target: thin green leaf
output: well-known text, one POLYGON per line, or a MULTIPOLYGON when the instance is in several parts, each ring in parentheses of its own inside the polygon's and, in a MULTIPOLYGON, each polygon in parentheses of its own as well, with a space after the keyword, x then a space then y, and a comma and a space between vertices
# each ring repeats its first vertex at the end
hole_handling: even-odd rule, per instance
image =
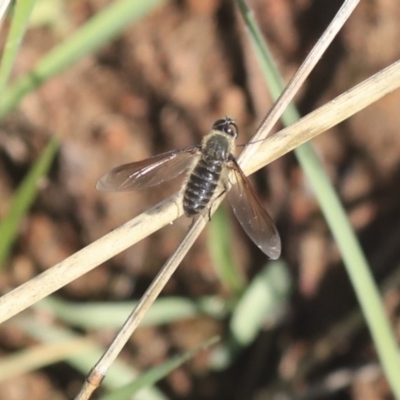
MULTIPOLYGON (((42 343, 53 344, 81 338, 81 336, 67 329, 47 324, 42 321, 33 320, 33 318, 23 317, 16 320, 20 329, 29 334, 29 335, 42 343)), ((78 354, 74 353, 64 357, 65 361, 84 374, 94 365, 104 351, 105 350, 94 342, 87 339, 87 346, 78 354)), ((133 367, 118 359, 114 362, 102 384, 111 391, 129 383, 138 376, 138 373, 133 367)), ((137 397, 138 400, 166 400, 167 398, 157 388, 151 387, 146 387, 137 397)))
POLYGON ((70 17, 65 11, 66 3, 61 0, 37 0, 37 2, 31 17, 30 22, 30 27, 50 27, 51 31, 61 35, 66 32, 71 28, 70 17))
POLYGON ((83 353, 91 345, 87 339, 81 338, 71 338, 71 339, 52 344, 37 345, 33 345, 30 347, 13 353, 7 356, 3 356, 0 360, 0 382, 31 372, 58 362, 64 361, 68 357, 83 353))
MULTIPOLYGON (((45 299, 34 305, 35 309, 51 313, 68 324, 84 329, 119 329, 126 319, 129 314, 137 305, 137 301, 110 303, 84 303, 68 302, 53 296, 45 299)), ((140 326, 157 326, 174 322, 189 318, 195 318, 202 314, 212 315, 215 318, 221 318, 225 317, 227 312, 225 302, 214 296, 194 301, 185 298, 173 297, 162 298, 158 299, 150 309, 146 315, 140 326)))
MULTIPOLYGON (((400 398, 400 381, 397 376, 400 370, 400 360, 398 356, 398 348, 395 337, 385 313, 378 289, 372 277, 368 263, 337 194, 328 176, 318 158, 311 144, 306 144, 296 149, 295 154, 314 191, 323 213, 340 250, 346 268, 370 330, 386 376, 397 398, 400 398)), ((238 0, 238 4, 243 16, 250 35, 250 39, 253 45, 262 70, 272 95, 276 99, 280 94, 284 87, 277 68, 271 57, 266 44, 250 11, 243 0, 238 0)), ((282 118, 283 123, 287 126, 298 120, 299 115, 294 105, 290 105, 282 118)))
POLYGON ((0 66, 0 93, 4 93, 5 88, 8 80, 18 51, 30 16, 36 0, 18 0, 14 7, 12 20, 10 29, 3 53, 0 66))
POLYGON ((261 330, 269 322, 276 321, 277 315, 281 313, 288 299, 290 292, 291 281, 286 264, 281 261, 268 262, 268 264, 252 281, 239 301, 233 313, 230 325, 230 330, 235 341, 241 346, 246 346, 252 343, 261 330))
POLYGON ((19 79, 10 89, 5 92, 1 99, 0 108, 0 119, 15 108, 26 94, 32 91, 41 84, 53 76, 60 73, 83 57, 94 52, 117 36, 127 25, 148 13, 157 5, 161 4, 162 0, 122 0, 113 3, 92 18, 70 38, 43 57, 32 71, 19 79))
POLYGON ((234 258, 232 250, 232 243, 231 226, 229 217, 224 209, 220 207, 214 214, 212 218, 212 222, 209 226, 208 237, 208 246, 212 260, 219 278, 223 284, 237 295, 241 293, 245 284, 243 277, 240 273, 234 258))
POLYGON ((20 223, 25 214, 34 200, 36 196, 38 188, 38 182, 42 177, 46 175, 58 148, 58 141, 53 137, 43 152, 41 156, 31 169, 19 187, 12 201, 11 207, 8 213, 3 219, 0 224, 0 235, 1 239, 0 244, 0 267, 8 255, 12 244, 14 241, 17 234, 20 223))
POLYGON ((153 385, 158 381, 167 376, 171 372, 193 357, 200 351, 206 349, 218 341, 218 338, 214 337, 191 350, 188 351, 179 356, 173 358, 159 366, 154 368, 143 374, 133 382, 105 396, 101 397, 101 400, 129 400, 134 395, 147 386, 153 385))

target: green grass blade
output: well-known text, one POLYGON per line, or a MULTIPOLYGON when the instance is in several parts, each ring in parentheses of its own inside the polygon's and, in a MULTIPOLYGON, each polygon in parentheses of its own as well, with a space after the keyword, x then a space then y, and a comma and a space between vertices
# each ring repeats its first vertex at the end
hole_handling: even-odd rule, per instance
POLYGON ((113 3, 92 18, 70 38, 43 57, 32 71, 19 79, 6 91, 2 97, 0 105, 0 119, 15 108, 26 94, 32 91, 41 84, 53 76, 61 72, 76 62, 83 57, 94 52, 114 38, 130 23, 140 18, 153 9, 156 5, 160 4, 162 0, 122 0, 113 3))
POLYGON ((50 166, 58 148, 58 141, 53 137, 38 160, 31 169, 16 192, 9 211, 0 224, 0 266, 2 265, 9 253, 12 244, 16 236, 20 222, 36 197, 38 180, 46 174, 50 166))
POLYGON ((252 343, 261 330, 266 324, 267 320, 276 320, 276 315, 281 314, 283 309, 289 298, 290 293, 291 281, 287 266, 283 261, 274 261, 267 264, 255 277, 246 289, 234 310, 230 324, 230 331, 237 344, 241 346, 246 346, 252 343))
POLYGON ((242 352, 244 347, 249 346, 254 341, 261 331, 273 327, 278 324, 285 314, 286 305, 290 296, 292 283, 286 262, 280 261, 269 261, 262 270, 255 276, 234 306, 229 326, 229 337, 223 342, 218 347, 212 354, 210 361, 211 368, 217 371, 225 370, 231 366, 242 352))
MULTIPOLYGON (((21 330, 42 343, 50 345, 82 338, 82 336, 75 333, 66 328, 59 327, 52 325, 27 317, 18 318, 16 322, 21 330)), ((126 385, 138 376, 138 372, 130 365, 119 359, 116 360, 108 371, 107 375, 102 383, 103 386, 109 390, 115 390, 121 386, 126 385)), ((104 349, 93 341, 87 339, 88 345, 78 354, 75 353, 65 357, 63 361, 67 362, 76 369, 84 374, 94 365, 104 351, 104 349)), ((137 397, 138 400, 168 400, 156 387, 146 387, 137 397)))
MULTIPOLYGON (((138 301, 132 301, 108 303, 99 302, 93 303, 70 302, 51 296, 34 305, 35 309, 44 312, 49 313, 56 316, 64 322, 75 327, 87 330, 98 329, 119 329, 130 313, 137 305, 138 301)), ((180 297, 167 297, 159 298, 150 309, 139 326, 159 326, 183 320, 196 318, 202 315, 209 315, 219 319, 226 317, 227 311, 226 302, 215 296, 210 296, 195 301, 180 297)))
POLYGON ((166 376, 171 372, 193 357, 198 352, 207 348, 217 342, 219 339, 214 337, 198 346, 186 352, 179 356, 175 357, 143 374, 133 382, 105 396, 101 397, 101 400, 127 400, 132 399, 132 396, 148 386, 153 385, 158 381, 166 376))
POLYGON ((67 5, 65 1, 61 0, 36 0, 36 4, 30 19, 30 23, 29 24, 30 28, 44 28, 51 30, 55 37, 63 37, 70 31, 71 25, 71 18, 65 11, 67 5))
MULTIPOLYGON (((368 263, 339 199, 328 176, 320 162, 310 143, 296 149, 295 154, 303 170, 312 186, 323 213, 341 252, 343 260, 372 336, 384 371, 390 385, 397 398, 400 398, 400 379, 398 379, 398 371, 400 371, 400 360, 398 356, 398 348, 395 337, 385 313, 378 289, 372 277, 368 263)), ((271 94, 276 99, 284 89, 283 85, 277 69, 267 50, 265 52, 266 45, 258 27, 244 1, 237 1, 245 19, 250 35, 251 41, 254 47, 268 85, 270 84, 271 76, 275 76, 271 85, 271 94)), ((290 105, 284 114, 282 120, 285 125, 289 125, 298 120, 299 115, 294 106, 290 105)))
POLYGON ((90 343, 88 339, 76 337, 56 343, 48 344, 40 344, 32 345, 26 348, 2 357, 0 360, 0 383, 16 377, 48 366, 57 363, 64 361, 68 357, 80 354, 87 350, 90 345, 90 343))
POLYGON ((36 0, 18 0, 14 7, 12 21, 10 29, 3 53, 0 66, 0 93, 3 93, 7 83, 18 51, 30 16, 36 0))
POLYGON ((211 258, 215 267, 216 272, 224 286, 233 291, 233 294, 240 295, 245 285, 244 279, 237 267, 232 250, 232 244, 231 225, 229 217, 224 209, 220 208, 214 213, 211 223, 209 225, 208 238, 208 246, 211 258))

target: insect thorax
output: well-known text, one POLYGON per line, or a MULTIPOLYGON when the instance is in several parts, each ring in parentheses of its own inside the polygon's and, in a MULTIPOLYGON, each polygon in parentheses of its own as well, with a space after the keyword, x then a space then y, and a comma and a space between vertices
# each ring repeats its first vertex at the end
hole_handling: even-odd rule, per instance
POLYGON ((228 160, 229 155, 232 151, 234 143, 234 139, 226 134, 217 131, 213 131, 203 139, 202 144, 202 158, 208 161, 223 162, 228 160))

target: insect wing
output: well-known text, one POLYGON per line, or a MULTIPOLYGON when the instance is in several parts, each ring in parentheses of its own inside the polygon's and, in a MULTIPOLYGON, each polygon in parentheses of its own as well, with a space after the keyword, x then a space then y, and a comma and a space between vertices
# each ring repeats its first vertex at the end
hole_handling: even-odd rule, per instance
POLYGON ((168 152, 140 161, 127 164, 121 165, 111 170, 101 177, 97 183, 96 188, 101 191, 128 191, 141 189, 152 186, 171 179, 181 174, 190 167, 194 156, 199 150, 198 145, 181 150, 176 150, 168 152))
POLYGON ((231 171, 233 171, 234 178, 231 189, 227 192, 227 197, 233 209, 235 215, 243 228, 247 234, 258 247, 273 260, 279 258, 281 251, 281 244, 278 232, 272 220, 258 198, 253 187, 234 158, 232 158, 232 166, 231 171))

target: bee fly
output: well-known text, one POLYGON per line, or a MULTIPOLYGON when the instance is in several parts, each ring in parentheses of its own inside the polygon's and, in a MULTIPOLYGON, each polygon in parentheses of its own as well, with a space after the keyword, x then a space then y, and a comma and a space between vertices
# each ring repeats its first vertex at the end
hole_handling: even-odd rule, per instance
POLYGON ((215 122, 210 133, 203 138, 201 144, 184 149, 171 151, 140 161, 119 166, 106 173, 97 183, 96 188, 101 191, 127 191, 140 189, 152 186, 173 178, 188 170, 186 181, 182 187, 183 195, 183 208, 186 216, 195 217, 210 210, 211 202, 227 190, 227 197, 239 222, 253 242, 267 255, 272 259, 276 259, 280 256, 281 248, 280 237, 272 220, 256 195, 254 189, 242 170, 233 154, 236 139, 238 135, 238 129, 234 121, 230 118, 226 117, 215 122), (234 172, 228 177, 230 171, 234 172))

